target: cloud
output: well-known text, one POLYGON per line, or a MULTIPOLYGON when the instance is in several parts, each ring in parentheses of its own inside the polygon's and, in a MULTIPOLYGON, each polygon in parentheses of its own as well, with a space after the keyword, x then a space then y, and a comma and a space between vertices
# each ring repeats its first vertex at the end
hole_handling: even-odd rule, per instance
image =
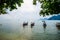
POLYGON ((37 5, 33 5, 32 1, 34 0, 24 0, 24 4, 23 2, 20 8, 19 6, 17 10, 16 9, 12 11, 7 10, 9 11, 8 12, 9 14, 3 16, 3 15, 0 16, 0 19, 2 19, 2 16, 4 21, 5 19, 8 20, 17 20, 15 21, 19 20, 22 21, 26 20, 24 21, 29 20, 35 20, 40 18, 39 13, 41 9, 40 7, 40 3, 38 2, 37 1, 37 5))

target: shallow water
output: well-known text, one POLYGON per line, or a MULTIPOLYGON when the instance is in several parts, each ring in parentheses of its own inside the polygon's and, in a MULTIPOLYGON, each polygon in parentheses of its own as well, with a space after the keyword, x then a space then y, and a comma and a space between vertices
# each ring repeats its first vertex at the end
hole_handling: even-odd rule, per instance
MULTIPOLYGON (((33 28, 31 28, 30 23, 29 24, 28 26, 25 26, 25 28, 23 28, 23 26, 21 22, 13 22, 13 23, 12 22, 5 22, 5 23, 2 23, 2 25, 0 25, 0 40, 60 40, 60 30, 57 29, 56 24, 57 22, 60 22, 60 21, 57 20, 57 21, 46 21, 47 26, 46 29, 44 30, 43 26, 42 25, 43 25, 43 22, 42 21, 35 21, 35 26, 33 26, 33 28)), ((1 24, 1 23, 0 24, 1 24)))

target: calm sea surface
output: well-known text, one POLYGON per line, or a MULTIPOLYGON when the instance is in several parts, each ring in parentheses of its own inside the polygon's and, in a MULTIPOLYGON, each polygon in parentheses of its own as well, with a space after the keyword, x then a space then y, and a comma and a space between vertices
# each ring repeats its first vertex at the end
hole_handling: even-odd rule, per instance
POLYGON ((24 23, 22 22, 17 21, 13 22, 11 21, 9 22, 10 21, 2 22, 0 24, 0 40, 60 40, 60 30, 58 28, 57 30, 56 23, 60 22, 60 21, 56 20, 57 21, 52 20, 50 21, 46 20, 46 24, 47 24, 45 31, 43 27, 43 23, 40 19, 40 21, 35 21, 34 24, 35 22, 35 27, 34 25, 32 29, 30 25, 32 23, 28 22, 30 23, 26 26, 25 27, 24 29, 22 24, 24 23))

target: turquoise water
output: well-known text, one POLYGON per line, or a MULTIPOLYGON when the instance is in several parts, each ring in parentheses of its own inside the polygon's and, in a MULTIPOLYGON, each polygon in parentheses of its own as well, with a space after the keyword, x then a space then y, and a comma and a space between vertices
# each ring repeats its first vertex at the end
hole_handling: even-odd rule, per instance
POLYGON ((24 29, 22 24, 24 23, 22 22, 17 22, 19 21, 13 22, 11 22, 7 21, 9 22, 0 23, 1 24, 3 25, 0 25, 0 40, 60 40, 60 30, 57 29, 56 24, 58 22, 60 22, 60 21, 56 20, 58 21, 47 21, 46 19, 46 22, 47 26, 45 30, 44 29, 42 25, 43 25, 43 22, 41 21, 35 21, 35 27, 34 25, 32 29, 29 22, 28 26, 24 26, 26 27, 24 29))

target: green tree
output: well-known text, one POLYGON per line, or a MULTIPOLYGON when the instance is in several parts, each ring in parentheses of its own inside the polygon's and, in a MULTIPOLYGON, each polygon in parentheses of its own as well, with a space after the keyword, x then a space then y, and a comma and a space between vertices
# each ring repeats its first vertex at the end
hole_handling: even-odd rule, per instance
POLYGON ((6 14, 6 9, 8 9, 9 8, 11 12, 13 9, 17 9, 16 5, 17 7, 17 5, 20 6, 21 6, 21 3, 23 3, 23 0, 0 0, 0 14, 6 14))
POLYGON ((39 1, 42 5, 41 6, 42 10, 40 11, 40 15, 44 15, 42 16, 48 15, 59 14, 60 12, 60 0, 33 0, 33 4, 37 5, 36 4, 36 1, 39 1))
MULTIPOLYGON (((44 15, 43 16, 51 14, 59 14, 60 12, 60 0, 33 0, 33 4, 36 5, 36 1, 39 1, 42 5, 41 6, 42 10, 40 11, 40 15, 44 15)), ((6 13, 6 9, 8 9, 9 8, 11 12, 13 9, 17 9, 16 5, 21 6, 21 3, 23 3, 23 0, 0 0, 0 14, 5 14, 6 13)))

